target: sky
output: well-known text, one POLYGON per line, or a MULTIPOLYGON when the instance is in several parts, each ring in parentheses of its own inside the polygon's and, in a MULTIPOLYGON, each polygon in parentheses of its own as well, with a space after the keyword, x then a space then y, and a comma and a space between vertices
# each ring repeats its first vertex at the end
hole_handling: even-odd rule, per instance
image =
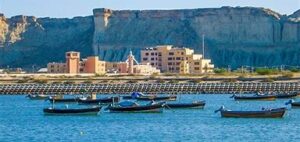
POLYGON ((122 10, 126 9, 134 10, 157 9, 181 9, 204 8, 218 8, 224 6, 230 6, 234 7, 239 6, 263 7, 268 8, 280 13, 289 15, 296 11, 300 9, 300 0, 0 0, 0 13, 4 13, 5 17, 9 17, 17 15, 23 15, 41 17, 53 17, 58 18, 67 17, 69 18, 77 16, 85 16, 92 15, 92 9, 97 8, 109 8, 115 10, 122 10))

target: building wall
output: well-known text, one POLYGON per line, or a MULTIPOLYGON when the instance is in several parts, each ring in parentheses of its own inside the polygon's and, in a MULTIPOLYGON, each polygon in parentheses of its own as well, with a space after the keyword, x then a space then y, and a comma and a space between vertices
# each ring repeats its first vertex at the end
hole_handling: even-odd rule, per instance
POLYGON ((66 64, 64 63, 48 63, 47 66, 47 72, 50 73, 66 73, 66 64))
POLYGON ((90 56, 92 57, 88 57, 84 62, 84 70, 83 68, 84 73, 89 73, 104 74, 106 73, 105 66, 105 62, 103 61, 99 61, 99 57, 97 56, 90 56))
MULTIPOLYGON (((203 69, 204 65, 208 66, 209 68, 213 68, 213 65, 210 64, 210 60, 203 59, 203 56, 200 54, 194 54, 194 50, 187 48, 172 48, 172 46, 168 45, 164 46, 158 46, 153 48, 149 48, 141 51, 141 56, 142 62, 143 64, 148 63, 152 66, 157 68, 164 72, 179 73, 184 73, 199 74, 204 73, 203 69)), ((211 69, 206 72, 209 72, 213 69, 211 69)))
POLYGON ((67 52, 66 55, 66 63, 67 73, 75 74, 80 73, 80 53, 78 52, 67 52))

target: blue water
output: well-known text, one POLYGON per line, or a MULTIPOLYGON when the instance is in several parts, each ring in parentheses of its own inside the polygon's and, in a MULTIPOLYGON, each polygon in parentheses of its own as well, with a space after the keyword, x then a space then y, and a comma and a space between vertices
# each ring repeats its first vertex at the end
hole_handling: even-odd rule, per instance
POLYGON ((37 101, 25 99, 24 96, 0 96, 0 142, 23 141, 116 141, 272 141, 300 141, 300 109, 289 109, 283 119, 253 119, 231 118, 221 118, 219 113, 212 112, 224 104, 228 108, 236 110, 250 110, 261 109, 261 107, 282 107, 287 100, 265 101, 244 101, 237 102, 229 98, 229 95, 187 95, 180 98, 181 102, 196 100, 206 100, 207 104, 204 109, 164 110, 164 113, 114 113, 102 112, 97 116, 44 116, 42 109, 49 106, 49 103, 42 101, 37 101))

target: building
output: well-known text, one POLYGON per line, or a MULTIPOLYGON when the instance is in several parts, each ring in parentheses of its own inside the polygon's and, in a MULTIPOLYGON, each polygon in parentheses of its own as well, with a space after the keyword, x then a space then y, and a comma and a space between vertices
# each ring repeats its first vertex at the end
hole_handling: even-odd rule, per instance
POLYGON ((66 53, 66 62, 64 63, 48 63, 47 65, 47 69, 48 73, 67 73, 74 74, 85 73, 104 74, 106 73, 105 65, 105 61, 100 61, 98 56, 92 56, 85 58, 87 59, 82 59, 82 61, 80 61, 80 54, 81 53, 72 51, 66 53))
POLYGON ((173 47, 170 45, 165 45, 163 46, 157 46, 153 48, 148 48, 144 50, 141 51, 141 56, 142 64, 144 64, 148 63, 152 66, 164 72, 176 73, 189 74, 201 74, 206 73, 213 72, 214 65, 212 64, 210 59, 204 59, 202 55, 200 54, 194 54, 194 50, 187 48, 183 48, 173 47))
POLYGON ((128 74, 135 74, 150 75, 156 73, 160 73, 160 70, 153 67, 148 63, 143 64, 139 64, 136 60, 131 51, 130 52, 128 56, 126 61, 124 62, 115 62, 107 63, 107 72, 116 71, 117 73, 128 74))

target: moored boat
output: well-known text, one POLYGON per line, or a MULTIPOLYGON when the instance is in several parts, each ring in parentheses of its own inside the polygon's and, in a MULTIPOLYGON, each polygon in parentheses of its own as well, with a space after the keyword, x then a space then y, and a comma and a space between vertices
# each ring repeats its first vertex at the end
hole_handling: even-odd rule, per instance
POLYGON ((165 103, 163 102, 147 104, 148 105, 139 105, 138 103, 129 101, 123 101, 125 102, 121 102, 116 105, 110 104, 106 109, 110 111, 111 112, 162 112, 163 108, 165 103))
POLYGON ((78 97, 72 98, 61 98, 49 97, 48 99, 51 103, 55 102, 56 103, 73 103, 78 101, 80 99, 78 97))
POLYGON ((293 100, 290 100, 284 104, 287 105, 291 104, 292 107, 300 108, 300 102, 298 102, 300 101, 296 102, 293 100))
POLYGON ((293 98, 298 96, 299 94, 296 92, 292 92, 294 93, 284 93, 278 94, 277 93, 276 98, 293 98))
POLYGON ((242 95, 236 96, 238 95, 234 95, 230 97, 235 99, 233 100, 261 100, 270 101, 274 101, 276 99, 276 95, 260 95, 246 96, 242 95))
POLYGON ((38 95, 30 94, 25 97, 29 98, 31 100, 44 100, 48 98, 50 96, 41 94, 38 95))
POLYGON ((114 103, 118 103, 119 101, 119 97, 106 97, 106 98, 90 99, 80 99, 79 98, 78 103, 83 104, 105 104, 114 103))
POLYGON ((221 108, 215 111, 215 113, 219 111, 221 112, 221 116, 224 117, 242 118, 282 118, 284 115, 286 110, 287 109, 283 107, 283 108, 265 109, 264 109, 257 111, 234 111, 226 109, 225 108, 223 105, 221 108))
POLYGON ((54 107, 48 108, 44 108, 43 111, 46 115, 97 115, 100 110, 101 110, 101 106, 96 106, 98 107, 84 108, 71 108, 73 109, 67 108, 52 108, 54 107))
POLYGON ((168 103, 168 102, 166 103, 166 107, 174 109, 172 108, 204 108, 205 104, 205 101, 194 101, 196 102, 188 103, 179 103, 181 102, 175 103, 168 103))
POLYGON ((146 95, 142 93, 138 92, 134 92, 129 96, 124 96, 121 98, 126 99, 134 99, 144 101, 148 101, 155 100, 153 101, 165 100, 172 101, 176 100, 177 96, 173 95, 162 96, 152 95, 146 95))

